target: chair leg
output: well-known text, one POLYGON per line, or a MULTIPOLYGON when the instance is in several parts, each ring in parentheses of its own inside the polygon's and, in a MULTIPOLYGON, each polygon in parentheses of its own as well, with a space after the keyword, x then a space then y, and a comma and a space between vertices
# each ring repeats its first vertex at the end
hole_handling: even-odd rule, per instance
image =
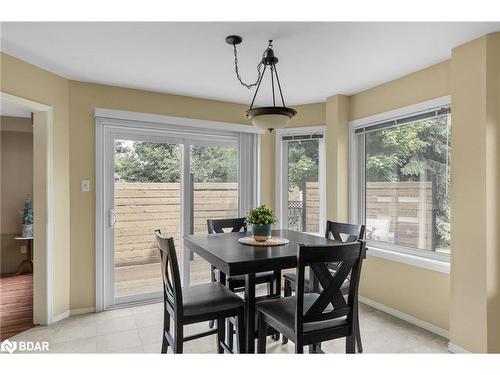
POLYGON ((298 354, 303 354, 304 352, 304 346, 302 342, 298 337, 295 344, 295 353, 298 354))
MULTIPOLYGON (((272 292, 274 296, 280 296, 281 294, 281 274, 280 270, 276 270, 275 272, 274 270, 274 276, 273 281, 271 286, 273 291, 274 292, 272 292)), ((281 334, 277 333, 271 336, 274 341, 279 341, 280 339, 280 335, 281 334)))
MULTIPOLYGON (((211 282, 213 282, 217 281, 216 278, 216 269, 215 267, 211 265, 210 272, 210 278, 211 282)), ((211 330, 214 326, 214 320, 210 320, 209 323, 209 327, 211 330)))
POLYGON ((221 342, 224 342, 225 334, 225 320, 226 319, 222 318, 221 319, 217 319, 217 343, 218 351, 219 355, 224 353, 224 349, 222 345, 221 346, 221 342))
POLYGON ((267 288, 267 294, 268 296, 273 294, 274 292, 274 281, 270 281, 266 284, 267 288))
POLYGON ((229 349, 233 351, 234 353, 234 326, 230 320, 231 319, 226 319, 226 333, 227 339, 226 343, 229 349))
POLYGON ((170 316, 166 311, 164 314, 164 322, 163 335, 162 344, 161 353, 164 354, 168 352, 168 349, 169 343, 166 337, 165 332, 170 332, 170 316))
MULTIPOLYGON (((289 280, 285 279, 284 284, 284 297, 290 297, 292 294, 292 289, 291 284, 289 280)), ((288 342, 288 338, 286 338, 283 334, 282 343, 285 344, 288 342)))
POLYGON ((258 314, 258 338, 257 353, 262 354, 266 353, 266 349, 267 329, 267 325, 265 321, 264 322, 264 317, 262 313, 260 311, 258 314))
POLYGON ((183 344, 184 340, 183 335, 183 326, 180 324, 176 323, 175 326, 175 333, 173 350, 175 354, 182 354, 183 352, 183 344))
POLYGON ((291 282, 289 280, 285 279, 284 286, 284 297, 288 297, 292 295, 292 289, 291 282))
POLYGON ((355 352, 355 341, 354 334, 350 336, 347 336, 346 339, 346 353, 349 354, 354 354, 355 352))
POLYGON ((355 318, 355 334, 357 349, 358 352, 361 353, 363 352, 363 348, 362 343, 360 330, 359 319, 359 313, 358 304, 356 301, 355 315, 354 320, 355 318))
MULTIPOLYGON (((244 318, 244 310, 243 308, 239 310, 236 321, 236 335, 238 348, 237 352, 240 354, 245 353, 245 339, 244 318)), ((235 352, 233 349, 233 353, 235 352)))

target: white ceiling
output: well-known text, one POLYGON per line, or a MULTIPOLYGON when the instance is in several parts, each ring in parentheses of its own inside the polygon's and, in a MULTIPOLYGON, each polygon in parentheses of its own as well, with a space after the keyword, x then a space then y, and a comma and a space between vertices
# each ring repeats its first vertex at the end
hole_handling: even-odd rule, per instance
MULTIPOLYGON (((167 23, 1 23, 1 50, 7 53, 70 79, 205 98, 223 100, 248 104, 254 93, 239 84, 235 78, 232 47, 223 42, 228 34, 239 34, 245 39, 239 48, 240 73, 245 81, 255 80, 255 67, 269 39, 274 39, 275 52, 280 61, 277 65, 287 104, 292 105, 324 101, 326 97, 336 94, 350 95, 444 60, 450 57, 452 48, 487 33, 500 30, 500 23, 339 23, 281 22, 249 23, 243 22, 167 23)), ((268 103, 269 97, 263 92, 258 104, 268 103)))
POLYGON ((0 98, 0 112, 1 116, 21 117, 26 118, 31 118, 31 112, 16 106, 13 104, 4 100, 3 98, 0 98))

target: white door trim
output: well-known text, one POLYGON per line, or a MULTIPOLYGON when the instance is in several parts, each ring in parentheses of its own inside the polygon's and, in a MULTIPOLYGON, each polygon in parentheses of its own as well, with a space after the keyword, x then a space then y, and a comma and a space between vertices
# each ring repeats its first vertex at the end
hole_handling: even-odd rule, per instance
POLYGON ((32 112, 34 117, 34 167, 39 166, 43 173, 37 175, 35 167, 33 196, 39 193, 46 198, 38 201, 34 199, 34 216, 35 226, 33 256, 34 265, 33 280, 33 320, 35 324, 48 325, 54 322, 53 309, 53 181, 53 112, 52 107, 33 101, 6 93, 0 92, 2 100, 32 112), (37 238, 42 238, 42 241, 37 241, 37 238))
POLYGON ((264 130, 248 125, 218 121, 204 120, 162 115, 138 112, 126 111, 102 108, 95 108, 95 117, 113 119, 126 120, 162 124, 195 127, 214 130, 233 131, 254 133, 259 134, 263 134, 264 130))

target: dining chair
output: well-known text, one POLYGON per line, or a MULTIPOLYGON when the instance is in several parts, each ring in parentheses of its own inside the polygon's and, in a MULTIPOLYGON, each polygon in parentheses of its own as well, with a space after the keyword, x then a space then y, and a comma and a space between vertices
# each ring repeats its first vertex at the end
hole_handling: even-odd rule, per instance
MULTIPOLYGON (((327 221, 325 233, 325 238, 330 238, 342 243, 352 242, 363 239, 365 230, 365 226, 352 224, 329 221, 327 221)), ((291 296, 296 284, 296 273, 284 273, 284 296, 286 297, 291 296)), ((358 302, 356 298, 356 313, 355 317, 356 323, 356 342, 358 351, 363 353, 363 351, 359 321, 358 306, 357 307, 358 302)), ((341 288, 343 295, 347 295, 349 291, 349 277, 341 288)), ((335 273, 337 268, 338 268, 336 263, 331 263, 327 265, 331 272, 335 273)), ((310 288, 310 280, 306 277, 305 283, 307 288, 310 288)), ((284 336, 282 342, 285 344, 288 340, 284 336)))
POLYGON ((331 245, 315 246, 299 245, 297 257, 296 282, 296 295, 260 302, 256 307, 258 315, 258 353, 266 353, 266 332, 268 327, 272 327, 294 342, 296 353, 303 353, 303 347, 339 338, 346 337, 346 353, 355 353, 355 324, 356 304, 362 261, 365 257, 365 245, 363 241, 345 243, 339 243, 331 245), (318 293, 307 293, 305 271, 306 265, 311 268, 322 287, 322 291, 318 293), (349 290, 347 300, 343 296, 341 289, 350 273, 349 290), (332 262, 338 263, 337 270, 333 275, 327 265, 332 262))
POLYGON ((167 238, 162 235, 160 230, 156 230, 155 234, 160 254, 163 286, 164 306, 164 323, 161 353, 167 353, 169 345, 175 353, 182 353, 184 342, 215 334, 217 333, 218 353, 232 352, 224 341, 225 335, 225 318, 236 317, 235 322, 237 334, 238 352, 241 353, 245 351, 244 326, 244 301, 219 282, 213 282, 185 288, 181 287, 180 275, 175 247, 173 238, 167 238), (214 320, 217 322, 217 328, 189 336, 184 336, 184 325, 214 320), (170 329, 171 317, 174 323, 174 336, 170 329))
MULTIPOLYGON (((225 229, 231 232, 247 232, 247 227, 244 216, 243 218, 213 219, 208 219, 207 224, 208 234, 225 233, 225 229)), ((273 271, 256 273, 255 278, 256 285, 263 284, 267 284, 267 295, 279 294, 281 291, 277 289, 280 284, 276 283, 276 273, 273 271)), ((245 285, 245 275, 239 275, 235 276, 226 277, 226 284, 231 291, 236 292, 240 292, 244 291, 245 285)), ((228 320, 228 345, 231 349, 233 346, 233 336, 231 333, 234 329, 231 322, 228 320)), ((217 271, 214 266, 211 266, 211 281, 217 281, 217 271)), ((211 329, 214 325, 214 321, 210 321, 209 325, 211 329)), ((279 336, 275 336, 275 340, 279 340, 279 336)))
MULTIPOLYGON (((233 218, 229 219, 208 219, 207 222, 208 234, 224 233, 225 228, 233 232, 247 231, 247 227, 245 222, 245 218, 233 218)), ((275 280, 273 271, 266 272, 261 272, 256 274, 256 284, 267 284, 267 290, 268 294, 274 293, 275 280)), ((245 278, 244 275, 226 277, 226 282, 230 290, 238 292, 243 291, 245 286, 245 278)), ((211 265, 211 281, 215 281, 217 280, 215 267, 211 265)))

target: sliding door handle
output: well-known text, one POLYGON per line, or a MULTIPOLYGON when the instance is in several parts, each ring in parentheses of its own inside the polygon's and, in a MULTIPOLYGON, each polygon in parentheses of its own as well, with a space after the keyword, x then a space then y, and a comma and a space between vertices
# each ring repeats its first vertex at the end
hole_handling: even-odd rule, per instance
POLYGON ((115 211, 112 207, 110 210, 109 208, 109 225, 110 227, 114 227, 116 222, 116 218, 115 211))

